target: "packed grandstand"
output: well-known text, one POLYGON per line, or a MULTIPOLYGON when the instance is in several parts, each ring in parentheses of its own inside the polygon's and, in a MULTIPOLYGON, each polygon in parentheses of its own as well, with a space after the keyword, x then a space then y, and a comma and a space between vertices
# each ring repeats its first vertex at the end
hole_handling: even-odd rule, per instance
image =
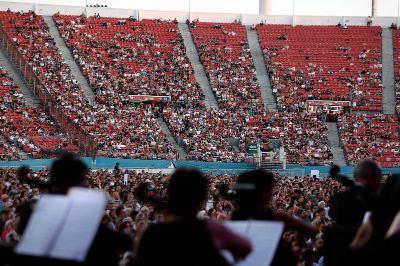
MULTIPOLYGON (((400 167, 398 124, 398 116, 382 114, 382 28, 375 26, 314 26, 258 25, 251 28, 258 33, 277 111, 266 110, 247 38, 246 27, 237 21, 232 23, 188 22, 191 35, 218 106, 212 109, 207 108, 204 92, 197 82, 177 21, 124 18, 69 16, 58 13, 52 16, 58 30, 95 95, 95 100, 91 102, 65 62, 43 17, 32 12, 1 11, 0 15, 3 43, 14 52, 14 62, 27 63, 23 77, 28 80, 34 78, 37 82, 37 96, 47 108, 27 106, 19 88, 6 71, 2 68, 1 143, 1 160, 51 157, 59 151, 79 152, 83 155, 120 158, 161 159, 180 159, 175 145, 169 141, 159 122, 159 117, 167 124, 174 139, 187 153, 187 159, 199 161, 252 162, 255 158, 247 152, 250 144, 258 144, 263 152, 276 148, 270 144, 272 140, 279 140, 285 151, 287 163, 306 165, 330 165, 333 161, 326 122, 333 114, 336 119, 341 143, 347 164, 354 165, 359 159, 372 157, 386 167, 400 167), (310 111, 309 102, 315 100, 345 102, 351 107, 352 113, 321 108, 310 111), (134 95, 169 96, 166 102, 136 102, 134 95)), ((399 39, 397 31, 393 30, 393 47, 396 55, 399 39)), ((395 70, 399 64, 395 55, 395 70)))
MULTIPOLYGON (((79 186, 103 191, 107 201, 100 227, 84 265, 170 265, 230 265, 226 261, 217 263, 203 254, 204 244, 216 244, 209 253, 226 248, 239 261, 249 253, 247 240, 231 234, 212 222, 207 230, 194 237, 182 228, 200 226, 179 222, 208 221, 226 222, 230 220, 271 220, 283 222, 285 226, 271 265, 385 265, 397 255, 400 234, 399 177, 393 174, 400 170, 400 32, 393 23, 390 28, 376 25, 370 16, 363 25, 346 25, 345 19, 326 25, 287 25, 259 20, 254 24, 235 19, 218 21, 217 17, 209 20, 185 19, 142 18, 138 15, 102 16, 106 6, 95 5, 92 14, 72 15, 63 9, 44 16, 40 6, 34 10, 0 9, 0 167, 0 192, 0 265, 36 265, 30 256, 27 261, 6 249, 22 242, 26 223, 35 204, 48 194, 66 194, 69 188, 79 186), (275 172, 213 169, 203 176, 195 170, 174 170, 180 164, 187 167, 216 163, 268 169, 275 172), (137 160, 127 160, 123 167, 118 162, 124 159, 166 162, 170 167, 150 170, 128 164, 137 160), (183 214, 173 204, 174 195, 183 205, 196 197, 203 184, 202 203, 183 214), (61 158, 48 167, 33 170, 14 167, 48 158, 61 158), (93 167, 100 158, 112 161, 112 166, 98 169, 87 169, 78 156, 91 158, 93 167), (179 228, 169 227, 170 233, 147 240, 154 227, 176 222, 179 228), (393 55, 394 84, 388 84, 384 56, 393 55), (354 169, 355 182, 344 177, 334 164, 354 169), (307 165, 331 170, 325 179, 311 173, 307 165), (286 164, 303 171, 285 172, 286 164), (204 255, 206 260, 194 264, 204 255)), ((37 265, 58 265, 59 261, 38 260, 37 265)))

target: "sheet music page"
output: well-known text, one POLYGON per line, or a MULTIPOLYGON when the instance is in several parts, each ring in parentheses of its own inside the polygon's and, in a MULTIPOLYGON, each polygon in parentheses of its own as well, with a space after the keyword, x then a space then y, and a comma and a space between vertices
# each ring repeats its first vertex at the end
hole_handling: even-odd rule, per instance
POLYGON ((16 253, 24 255, 39 256, 47 256, 51 246, 56 240, 61 229, 68 214, 72 200, 65 196, 61 195, 43 195, 38 201, 30 218, 21 241, 19 245, 16 248, 16 253))
MULTIPOLYGON (((271 264, 273 258, 280 240, 285 225, 281 222, 269 221, 257 221, 251 220, 249 221, 237 221, 227 222, 225 225, 229 227, 232 230, 249 238, 253 246, 253 250, 246 259, 236 264, 242 266, 267 266, 271 264)), ((228 255, 227 252, 223 252, 223 256, 232 264, 233 262, 234 264, 232 256, 228 255)))
POLYGON ((367 211, 364 215, 363 220, 363 224, 364 224, 368 223, 371 216, 371 211, 367 211))
POLYGON ((393 220, 393 221, 387 233, 386 234, 385 238, 388 238, 394 235, 395 234, 400 233, 400 211, 399 211, 393 220))
POLYGON ((249 231, 248 229, 247 236, 250 240, 253 246, 253 250, 249 256, 243 261, 237 264, 243 266, 252 266, 256 265, 265 266, 269 266, 272 261, 277 247, 281 238, 282 233, 285 225, 281 222, 263 221, 254 221, 254 220, 250 222, 249 231))
POLYGON ((246 236, 250 225, 249 221, 231 221, 224 223, 224 225, 233 231, 239 234, 246 236))
MULTIPOLYGON (((230 221, 223 224, 231 230, 237 233, 247 237, 246 234, 248 230, 250 224, 249 221, 230 221)), ((235 264, 235 260, 231 253, 229 251, 225 250, 224 249, 221 253, 221 254, 226 260, 229 264, 233 265, 235 264)))
POLYGON ((95 236, 98 230, 106 205, 106 197, 103 192, 81 188, 72 188, 68 194, 72 201, 70 210, 63 227, 55 244, 50 251, 50 257, 59 259, 74 260, 82 262, 84 261, 95 236))

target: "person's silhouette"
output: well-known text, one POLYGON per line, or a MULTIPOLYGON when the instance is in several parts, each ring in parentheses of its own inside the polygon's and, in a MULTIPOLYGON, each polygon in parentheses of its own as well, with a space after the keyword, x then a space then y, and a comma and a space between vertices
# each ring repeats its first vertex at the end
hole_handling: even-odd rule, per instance
POLYGON ((165 221, 158 224, 151 225, 144 234, 141 240, 137 256, 137 265, 228 265, 220 254, 221 250, 225 249, 231 252, 235 258, 243 258, 251 251, 251 244, 247 239, 235 234, 218 222, 211 220, 198 220, 196 216, 206 199, 208 188, 208 180, 203 174, 196 170, 188 169, 178 169, 171 177, 167 188, 168 198, 168 210, 165 216, 165 221))
MULTIPOLYGON (((87 178, 86 174, 89 170, 79 157, 72 154, 64 154, 62 157, 54 161, 50 170, 50 179, 48 183, 33 182, 33 183, 42 185, 48 190, 49 194, 66 194, 71 187, 81 186, 82 187, 88 187, 87 178)), ((119 260, 119 256, 122 252, 127 251, 127 247, 131 246, 130 240, 122 235, 112 231, 104 225, 101 224, 90 248, 86 259, 84 265, 117 265, 119 260)), ((21 223, 19 229, 19 233, 22 235, 32 212, 32 205, 28 205, 22 209, 21 216, 21 223)), ((35 265, 52 265, 56 264, 69 265, 74 265, 74 262, 66 262, 42 259, 28 258, 30 264, 35 265)), ((24 261, 17 261, 17 263, 21 263, 24 261)), ((27 170, 23 170, 25 174, 27 170)))
MULTIPOLYGON (((317 233, 317 229, 309 223, 300 220, 283 213, 273 211, 269 206, 272 198, 274 182, 274 176, 271 172, 267 172, 263 170, 253 170, 241 174, 238 179, 236 185, 236 208, 232 215, 232 220, 247 220, 251 219, 258 220, 272 220, 285 222, 286 229, 297 230, 301 233, 309 234, 313 234, 317 233)), ((292 252, 290 246, 285 241, 281 241, 279 245, 273 260, 272 265, 296 265, 296 257, 292 252)))

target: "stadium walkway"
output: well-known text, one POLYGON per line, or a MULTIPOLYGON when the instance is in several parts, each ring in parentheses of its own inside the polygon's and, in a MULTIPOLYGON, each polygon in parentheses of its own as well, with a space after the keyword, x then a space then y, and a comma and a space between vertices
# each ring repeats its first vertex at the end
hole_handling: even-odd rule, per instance
POLYGON ((199 56, 191 35, 188 25, 184 23, 178 23, 178 27, 184 41, 184 44, 186 49, 186 53, 190 61, 195 73, 196 80, 199 84, 205 96, 205 102, 207 109, 218 109, 218 105, 215 97, 212 91, 209 80, 206 74, 202 64, 199 59, 199 56))
POLYGON ((95 103, 95 95, 93 91, 90 87, 87 80, 83 75, 78 65, 75 61, 71 53, 64 40, 60 34, 52 17, 50 16, 44 16, 44 21, 48 24, 51 36, 54 38, 55 42, 61 53, 64 61, 69 67, 71 71, 72 76, 76 79, 83 90, 86 98, 88 99, 90 103, 95 103))
POLYGON ((343 149, 340 147, 340 143, 338 130, 337 125, 335 122, 329 122, 327 123, 328 129, 328 142, 333 155, 333 160, 334 164, 341 166, 343 166, 347 165, 346 162, 343 149))
POLYGON ((382 104, 383 102, 383 114, 395 114, 395 103, 396 105, 395 98, 396 100, 395 94, 394 67, 393 46, 393 42, 392 33, 390 29, 385 29, 384 27, 382 34, 382 65, 383 65, 382 69, 383 93, 382 104))
POLYGON ((8 57, 5 52, 3 46, 1 46, 0 51, 0 65, 5 69, 16 84, 21 90, 25 100, 28 107, 39 107, 40 105, 40 101, 36 96, 33 91, 25 81, 22 77, 22 76, 18 69, 18 66, 14 64, 13 63, 8 57))
POLYGON ((251 30, 251 26, 246 26, 247 34, 248 41, 252 56, 254 64, 256 69, 258 82, 261 89, 261 94, 263 99, 264 105, 265 110, 272 112, 277 112, 277 106, 273 95, 271 86, 269 78, 265 64, 262 49, 261 49, 258 36, 257 31, 251 30))
POLYGON ((162 130, 166 136, 168 140, 174 147, 178 152, 179 154, 179 159, 182 160, 186 160, 187 156, 186 152, 185 151, 176 141, 169 129, 163 118, 157 118, 157 120, 160 125, 162 130))

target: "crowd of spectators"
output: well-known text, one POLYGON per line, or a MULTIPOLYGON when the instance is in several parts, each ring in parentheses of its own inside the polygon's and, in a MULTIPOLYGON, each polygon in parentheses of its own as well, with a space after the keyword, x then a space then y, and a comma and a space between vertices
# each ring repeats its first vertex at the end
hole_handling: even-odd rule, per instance
MULTIPOLYGON (((52 101, 67 114, 72 121, 95 139, 98 149, 97 156, 149 159, 178 159, 178 153, 168 140, 157 120, 157 116, 164 118, 177 141, 185 147, 190 160, 242 162, 255 160, 248 155, 249 144, 260 144, 261 151, 270 151, 274 148, 270 140, 280 140, 288 162, 303 165, 326 165, 333 162, 327 139, 328 131, 323 119, 318 115, 306 113, 303 108, 307 99, 352 100, 354 110, 381 110, 381 29, 376 27, 318 27, 270 25, 260 25, 256 27, 264 53, 280 113, 265 113, 244 26, 237 23, 204 23, 196 21, 188 23, 195 43, 221 110, 206 111, 204 107, 204 96, 195 79, 176 20, 145 20, 74 16, 66 16, 57 14, 53 17, 59 30, 96 95, 96 103, 89 103, 59 51, 43 18, 32 12, 0 12, 6 33, 49 93, 54 96, 52 101), (150 104, 132 103, 130 96, 143 94, 171 96, 171 101, 161 108, 150 104)), ((19 144, 27 152, 50 149, 77 149, 62 138, 46 138, 61 134, 43 111, 18 107, 18 111, 4 111, 8 106, 3 104, 2 117, 4 121, 2 131, 13 144, 19 144), (29 136, 29 140, 21 136, 29 136)), ((378 149, 372 155, 384 164, 397 165, 398 152, 396 144, 397 132, 387 140, 386 135, 374 141, 360 141, 360 137, 352 138, 344 131, 351 131, 346 119, 350 116, 343 116, 340 126, 348 160, 353 163, 369 156, 370 148, 378 149)), ((3 141, 1 148, 5 159, 14 159, 20 157, 18 150, 3 141)), ((9 96, 3 97, 3 101, 22 100, 22 95, 13 88, 9 96)))
MULTIPOLYGON (((24 13, 22 12, 15 13, 11 12, 0 12, 0 20, 2 21, 4 29, 6 33, 23 57, 29 64, 47 91, 55 98, 52 99, 68 113, 70 117, 77 117, 83 113, 87 103, 84 98, 84 92, 78 85, 77 81, 72 77, 71 72, 68 66, 63 60, 60 51, 56 46, 43 17, 36 15, 33 11, 24 13)), ((78 122, 83 123, 83 118, 78 122)))
POLYGON ((154 95, 171 96, 173 105, 189 107, 199 107, 203 106, 204 95, 195 79, 194 72, 187 56, 182 37, 178 29, 176 21, 150 20, 143 20, 139 21, 113 18, 105 18, 66 16, 55 15, 54 19, 60 32, 65 39, 84 75, 88 78, 90 85, 96 93, 97 100, 101 103, 105 103, 118 101, 129 102, 129 95, 154 95))
POLYGON ((113 106, 108 109, 104 109, 98 110, 94 128, 90 132, 95 135, 98 147, 98 155, 107 157, 147 159, 167 159, 171 160, 179 158, 176 150, 167 138, 156 118, 154 108, 150 105, 142 104, 116 110, 113 106))
MULTIPOLYGON (((102 223, 111 229, 128 236, 133 242, 133 250, 137 249, 135 239, 151 224, 160 222, 163 218, 162 212, 158 209, 157 204, 153 204, 144 199, 156 195, 164 195, 169 179, 169 175, 160 173, 147 173, 143 171, 126 170, 117 167, 113 170, 101 170, 89 171, 88 180, 90 187, 102 189, 108 196, 108 202, 102 223), (123 183, 125 175, 127 183, 123 183)), ((301 262, 305 249, 312 249, 319 255, 314 259, 317 263, 322 255, 323 247, 323 232, 325 227, 331 223, 331 219, 328 214, 330 198, 335 192, 343 190, 343 186, 338 182, 332 179, 319 179, 308 177, 300 178, 277 177, 271 205, 273 209, 313 224, 321 232, 307 242, 302 241, 297 231, 289 230, 283 235, 283 239, 288 242, 297 259, 301 262)), ((14 169, 0 168, 1 224, 0 229, 3 241, 10 243, 17 243, 20 237, 17 231, 21 204, 39 199, 46 192, 40 188, 21 183, 17 176, 17 171, 14 169)), ((208 174, 210 182, 206 204, 198 215, 203 219, 211 218, 220 221, 227 221, 235 207, 231 197, 235 186, 237 176, 224 174, 208 174)), ((42 182, 48 182, 50 173, 47 168, 41 171, 30 173, 31 177, 42 182)))
POLYGON ((229 139, 240 137, 242 122, 239 112, 235 113, 227 111, 182 109, 163 108, 163 116, 177 140, 183 144, 187 152, 189 159, 202 161, 218 161, 239 162, 245 160, 245 153, 239 154, 229 142, 229 139))
POLYGON ((271 139, 281 140, 286 153, 287 161, 291 163, 306 165, 327 165, 331 163, 333 156, 329 148, 327 140, 328 135, 327 126, 318 119, 316 115, 305 113, 265 113, 251 114, 247 112, 238 110, 234 112, 221 110, 204 111, 200 110, 182 110, 163 109, 163 115, 174 135, 183 142, 191 159, 211 161, 215 160, 222 161, 245 161, 250 159, 247 154, 249 144, 259 144, 263 152, 272 151, 271 139), (238 140, 236 147, 234 140, 238 140))
POLYGON ((0 12, 0 19, 4 24, 4 29, 24 58, 32 66, 35 73, 50 94, 54 96, 53 100, 70 118, 73 122, 94 137, 99 146, 98 155, 104 155, 112 157, 131 157, 173 159, 177 158, 176 151, 161 132, 160 126, 155 119, 154 114, 148 110, 152 107, 143 105, 127 106, 117 99, 106 104, 99 102, 92 105, 85 99, 83 89, 79 87, 77 82, 71 74, 70 68, 64 61, 49 32, 49 28, 42 17, 37 15, 33 12, 22 13, 0 12), (130 129, 130 135, 122 134, 130 129))
MULTIPOLYGON (((52 168, 33 172, 27 168, 18 170, 0 167, 0 230, 1 240, 10 245, 18 244, 27 221, 27 209, 34 210, 36 201, 46 194, 66 194, 69 188, 77 185, 103 190, 107 198, 107 203, 97 236, 104 234, 105 230, 120 237, 110 238, 110 242, 96 236, 94 243, 104 245, 104 254, 96 253, 97 257, 106 258, 113 255, 116 251, 120 259, 120 265, 137 265, 131 263, 134 258, 146 254, 144 264, 154 265, 149 262, 161 259, 154 254, 151 244, 145 251, 143 240, 149 238, 149 231, 174 223, 181 223, 183 231, 193 232, 186 227, 188 222, 193 221, 216 223, 231 220, 244 220, 249 219, 284 222, 285 228, 273 260, 273 265, 329 265, 375 265, 379 262, 392 262, 397 255, 399 244, 399 207, 399 190, 400 180, 398 176, 388 176, 384 179, 380 168, 373 160, 367 160, 359 163, 354 171, 354 180, 341 176, 339 167, 331 167, 331 177, 321 178, 307 176, 295 177, 280 176, 260 170, 253 170, 239 175, 217 174, 208 174, 200 189, 205 193, 194 206, 190 200, 197 198, 199 186, 193 186, 192 178, 200 178, 198 170, 183 169, 175 171, 172 176, 161 172, 153 173, 137 170, 121 169, 118 163, 114 168, 88 171, 79 159, 67 156, 54 162, 52 168), (186 220, 171 220, 172 203, 191 209, 185 209, 196 216, 186 220), (242 209, 245 205, 250 209, 242 209)), ((182 255, 172 249, 179 244, 169 240, 169 260, 177 261, 182 260, 182 255)), ((205 246, 192 244, 203 239, 202 236, 191 237, 189 233, 186 245, 203 250, 205 246)), ((190 256, 189 260, 195 262, 202 259, 190 256)), ((160 241, 155 232, 155 241, 160 241)), ((214 242, 213 247, 217 248, 218 244, 214 242)), ((240 241, 248 241, 240 237, 240 241)))
POLYGON ((16 146, 12 145, 7 142, 3 140, 0 140, 0 160, 5 161, 14 160, 18 160, 24 157, 22 153, 16 146))
POLYGON ((349 27, 344 28, 332 26, 298 26, 294 27, 287 25, 258 25, 257 29, 259 36, 274 93, 280 110, 302 110, 307 100, 320 100, 351 101, 353 105, 353 110, 368 111, 382 111, 382 64, 381 35, 382 29, 378 27, 349 27))
POLYGON ((210 23, 194 21, 190 25, 190 29, 196 46, 199 53, 200 60, 203 64, 206 73, 210 81, 211 88, 216 96, 220 109, 234 111, 239 110, 249 110, 254 111, 263 110, 263 104, 261 96, 261 91, 256 76, 256 70, 252 58, 247 38, 245 26, 235 23, 210 23))
POLYGON ((400 143, 398 118, 394 115, 389 115, 377 114, 373 115, 363 114, 346 114, 339 117, 338 122, 338 128, 341 140, 343 143, 348 162, 353 165, 362 159, 373 158, 377 160, 384 167, 400 167, 400 143))
POLYGON ((2 143, 3 151, 0 153, 3 160, 20 159, 23 155, 22 151, 34 157, 46 157, 53 152, 62 150, 67 151, 74 152, 78 151, 77 147, 61 132, 59 128, 46 114, 43 108, 29 107, 26 103, 20 89, 4 69, 0 65, 0 133, 7 142, 2 143))

